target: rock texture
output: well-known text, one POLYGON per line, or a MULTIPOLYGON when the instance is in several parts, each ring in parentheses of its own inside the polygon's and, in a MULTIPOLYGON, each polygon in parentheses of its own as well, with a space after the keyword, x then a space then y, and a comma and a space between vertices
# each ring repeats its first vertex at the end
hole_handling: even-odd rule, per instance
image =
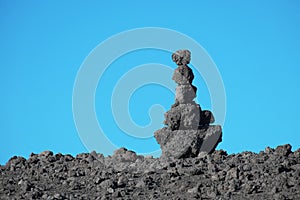
POLYGON ((217 150, 210 154, 200 154, 196 157, 183 159, 166 159, 141 156, 132 151, 122 148, 116 151, 113 156, 105 157, 97 152, 79 154, 75 157, 70 155, 54 154, 50 151, 46 151, 39 154, 31 154, 28 159, 21 157, 14 156, 4 166, 0 166, 0 199, 46 199, 50 200, 67 199, 185 199, 242 199, 275 200, 300 199, 300 149, 292 152, 289 144, 280 146, 275 149, 269 147, 259 153, 247 152, 228 155, 224 150, 217 150))
POLYGON ((211 126, 209 124, 214 122, 214 116, 210 111, 206 110, 202 111, 200 105, 193 102, 196 95, 197 88, 192 83, 194 76, 192 69, 188 67, 191 57, 191 53, 187 50, 178 50, 172 56, 173 61, 179 66, 175 70, 172 78, 178 85, 176 89, 175 103, 172 105, 170 110, 165 113, 165 119, 164 124, 168 126, 155 132, 154 135, 162 150, 162 158, 167 158, 171 157, 176 158, 181 158, 196 157, 199 153, 204 152, 209 153, 213 152, 218 143, 221 142, 222 134, 221 126, 217 125, 211 126))

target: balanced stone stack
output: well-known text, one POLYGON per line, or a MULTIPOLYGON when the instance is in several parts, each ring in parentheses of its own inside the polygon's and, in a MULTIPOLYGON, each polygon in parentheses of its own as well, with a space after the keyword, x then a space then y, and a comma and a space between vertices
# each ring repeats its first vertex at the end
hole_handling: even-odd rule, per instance
POLYGON ((197 88, 192 83, 194 76, 192 70, 188 65, 190 61, 191 55, 190 51, 186 50, 179 50, 172 54, 172 60, 179 66, 175 70, 172 78, 178 85, 176 88, 176 94, 175 101, 170 110, 165 113, 165 122, 164 120, 165 127, 155 132, 154 135, 162 150, 162 158, 180 158, 195 157, 200 154, 213 152, 218 143, 222 141, 222 130, 220 125, 210 125, 210 123, 214 123, 214 116, 210 111, 206 110, 202 111, 200 105, 195 102, 197 88))

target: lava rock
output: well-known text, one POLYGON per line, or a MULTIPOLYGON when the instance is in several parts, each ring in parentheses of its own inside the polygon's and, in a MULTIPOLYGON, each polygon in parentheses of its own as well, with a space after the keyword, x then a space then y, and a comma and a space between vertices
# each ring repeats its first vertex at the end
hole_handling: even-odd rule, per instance
MULTIPOLYGON (((0 199, 103 199, 229 199, 300 199, 300 164, 299 149, 293 152, 287 143, 267 152, 255 153, 248 151, 236 154, 228 154, 223 150, 217 150, 209 154, 202 152, 197 156, 195 151, 189 151, 196 157, 177 159, 171 157, 163 158, 144 157, 124 148, 117 150, 113 156, 103 157, 103 155, 95 152, 80 154, 74 158, 69 155, 58 154, 53 162, 45 162, 39 158, 39 154, 33 154, 27 159, 15 156, 4 166, 0 165, 0 199), (88 161, 90 157, 101 158, 101 162, 96 160, 94 166, 88 161), (11 165, 15 165, 15 170, 11 170, 11 165), (120 166, 128 166, 121 169, 120 166)), ((171 139, 173 134, 169 134, 169 138, 160 137, 161 142, 171 139)), ((193 130, 184 130, 188 133, 193 130)), ((203 130, 205 134, 208 132, 203 130)), ((171 133, 173 132, 167 129, 171 133)))
POLYGON ((201 119, 199 125, 202 126, 206 126, 210 124, 215 122, 215 119, 212 112, 208 110, 203 110, 202 112, 201 110, 200 117, 201 119))
POLYGON ((192 103, 194 104, 180 104, 167 112, 165 114, 165 119, 164 124, 165 124, 172 130, 194 129, 198 129, 199 124, 201 119, 200 116, 201 109, 199 105, 192 103))
POLYGON ((188 129, 186 130, 170 130, 166 128, 161 129, 155 132, 154 135, 162 150, 162 158, 170 157, 178 159, 179 158, 195 157, 198 156, 199 152, 203 152, 210 153, 214 150, 217 144, 221 141, 222 131, 220 126, 209 126, 208 128, 196 130, 192 130, 188 129))
POLYGON ((174 71, 172 78, 176 83, 180 85, 191 84, 194 78, 194 75, 191 68, 186 65, 181 65, 183 66, 178 66, 174 71))
MULTIPOLYGON (((194 99, 196 96, 197 88, 191 84, 195 76, 194 75, 191 69, 187 65, 190 61, 190 52, 187 50, 179 50, 174 53, 172 57, 174 62, 179 66, 175 70, 172 78, 178 85, 176 88, 175 103, 172 105, 170 110, 165 113, 165 118, 164 123, 168 127, 156 131, 154 135, 162 150, 162 157, 183 158, 198 156, 199 152, 209 153, 213 152, 218 143, 222 141, 222 131, 220 126, 210 126, 215 120, 211 111, 207 110, 202 111, 200 105, 195 103, 194 99)), ((204 156, 200 153, 200 157, 204 156)))
POLYGON ((196 97, 196 92, 197 88, 194 86, 187 84, 189 85, 181 85, 177 86, 176 91, 176 100, 177 100, 179 104, 183 104, 192 103, 194 98, 196 97))
POLYGON ((185 65, 190 63, 191 57, 191 52, 188 50, 180 50, 176 51, 176 52, 172 54, 172 60, 178 65, 185 65))
POLYGON ((53 156, 53 152, 48 150, 44 151, 39 154, 39 156, 44 157, 46 157, 53 156))
POLYGON ((275 151, 276 154, 284 156, 288 156, 291 152, 291 148, 292 148, 290 144, 285 144, 287 145, 281 145, 276 148, 275 151))
POLYGON ((134 162, 137 158, 137 156, 135 152, 125 149, 127 148, 121 147, 123 148, 118 149, 115 151, 113 157, 112 155, 112 159, 118 162, 134 162))

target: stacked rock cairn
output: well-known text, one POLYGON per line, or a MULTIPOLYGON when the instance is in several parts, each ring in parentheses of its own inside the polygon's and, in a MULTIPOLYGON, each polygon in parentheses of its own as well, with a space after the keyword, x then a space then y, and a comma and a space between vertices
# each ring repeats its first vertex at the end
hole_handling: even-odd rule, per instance
POLYGON ((222 141, 222 130, 220 125, 209 125, 215 121, 212 112, 205 110, 202 111, 200 105, 195 102, 197 88, 192 83, 194 76, 192 69, 187 65, 190 63, 191 55, 190 51, 186 50, 179 50, 172 54, 172 59, 178 66, 175 70, 172 79, 177 83, 175 101, 170 110, 165 113, 165 117, 164 124, 167 126, 158 130, 153 134, 160 145, 162 152, 161 158, 183 158, 194 157, 213 152, 218 143, 222 141))

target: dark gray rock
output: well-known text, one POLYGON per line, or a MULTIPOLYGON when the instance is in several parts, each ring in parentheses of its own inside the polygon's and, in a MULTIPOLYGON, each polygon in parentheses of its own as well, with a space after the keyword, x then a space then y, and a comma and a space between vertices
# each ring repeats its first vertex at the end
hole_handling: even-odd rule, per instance
MULTIPOLYGON (((168 127, 156 131, 154 135, 157 141, 160 145, 163 153, 162 157, 166 158, 170 157, 175 158, 197 157, 200 152, 209 153, 213 152, 218 143, 222 141, 222 131, 220 126, 209 126, 209 124, 214 123, 215 119, 211 111, 207 110, 202 111, 200 105, 195 103, 194 99, 196 96, 197 89, 192 83, 194 76, 193 72, 187 65, 190 61, 190 52, 187 50, 179 50, 174 53, 172 57, 174 62, 179 66, 175 70, 172 78, 178 85, 176 88, 175 103, 172 105, 170 110, 165 113, 165 118, 164 123, 168 127)), ((200 157, 204 155, 201 154, 200 157)))
POLYGON ((176 108, 178 106, 174 107, 170 110, 164 114, 165 118, 165 119, 163 123, 168 126, 169 129, 172 130, 178 130, 180 128, 181 118, 181 110, 176 108))
POLYGON ((138 158, 135 152, 128 150, 127 149, 123 147, 123 148, 118 149, 115 151, 113 157, 112 155, 112 159, 118 162, 133 162, 138 158))
MULTIPOLYGON (((27 159, 15 156, 5 165, 0 167, 0 199, 267 199, 300 199, 300 149, 293 152, 289 145, 282 145, 268 152, 253 153, 248 151, 236 154, 228 154, 222 150, 216 150, 211 153, 198 156, 191 150, 193 158, 176 159, 171 157, 165 159, 140 156, 135 153, 124 148, 117 150, 113 156, 104 157, 96 152, 80 154, 73 159, 69 159, 70 155, 58 154, 54 162, 44 162, 37 154, 33 154, 27 159), (104 161, 92 160, 98 165, 91 165, 89 161, 90 157, 100 158, 104 161), (15 170, 9 170, 13 164, 15 170), (64 163, 60 160, 70 160, 64 163), (120 166, 128 166, 121 169, 120 166)), ((172 140, 172 134, 168 137, 160 137, 160 141, 168 144, 167 140, 172 140)), ((191 130, 185 130, 182 134, 190 135, 191 130)))
POLYGON ((194 75, 191 68, 186 65, 182 65, 184 66, 179 66, 174 70, 174 74, 173 74, 172 78, 176 83, 180 85, 191 84, 194 78, 194 75))
POLYGON ((283 156, 288 156, 291 152, 291 148, 292 148, 290 144, 288 144, 279 146, 275 149, 275 153, 283 156))
POLYGON ((177 106, 172 108, 167 112, 165 114, 165 119, 164 124, 168 126, 171 130, 195 129, 198 129, 199 124, 201 119, 200 116, 201 109, 200 106, 194 103, 190 103, 188 104, 180 104, 177 106))
POLYGON ((24 165, 26 161, 27 160, 23 157, 19 156, 15 156, 11 158, 6 164, 7 168, 8 166, 11 171, 15 171, 17 168, 21 168, 25 166, 24 165))
POLYGON ((191 58, 191 54, 189 50, 180 50, 176 51, 176 52, 172 54, 172 60, 178 65, 185 65, 190 63, 191 58))
POLYGON ((53 152, 48 150, 44 151, 39 154, 39 156, 44 157, 46 157, 53 156, 53 152))
POLYGON ((194 157, 198 156, 199 152, 203 152, 210 153, 214 150, 216 146, 221 139, 222 131, 220 126, 210 126, 207 128, 196 130, 186 129, 188 130, 170 130, 166 128, 161 129, 155 132, 154 136, 161 147, 162 151, 162 157, 183 158, 194 157))
POLYGON ((213 125, 215 126, 210 126, 206 128, 204 128, 205 132, 205 136, 203 139, 203 141, 199 150, 199 152, 205 152, 210 153, 214 151, 216 147, 222 140, 222 130, 221 126, 217 125, 213 125))
POLYGON ((196 96, 196 92, 197 88, 196 87, 189 84, 185 85, 180 85, 176 87, 176 95, 175 97, 179 104, 183 104, 192 103, 194 99, 196 96))
POLYGON ((206 126, 210 124, 215 122, 215 119, 212 112, 208 110, 203 110, 202 112, 201 110, 200 116, 201 120, 199 124, 201 126, 206 126))

